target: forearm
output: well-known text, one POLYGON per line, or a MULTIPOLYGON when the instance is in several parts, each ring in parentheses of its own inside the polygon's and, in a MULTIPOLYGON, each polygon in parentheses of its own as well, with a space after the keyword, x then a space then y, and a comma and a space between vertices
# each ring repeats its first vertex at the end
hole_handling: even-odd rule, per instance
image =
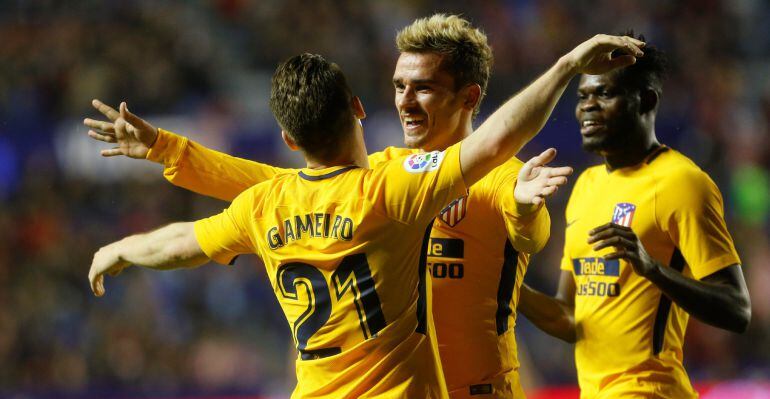
POLYGON ((653 283, 668 297, 691 315, 704 322, 714 326, 736 332, 743 332, 747 327, 750 317, 750 306, 747 294, 741 290, 726 284, 706 281, 700 281, 686 277, 672 268, 659 265, 647 278, 653 283))
POLYGON ((209 260, 202 252, 196 242, 191 241, 196 239, 191 234, 193 227, 192 221, 185 223, 174 223, 151 232, 127 237, 115 243, 116 256, 121 261, 153 269, 164 270, 179 268, 194 267, 205 263, 209 260))
POLYGON ((556 298, 546 295, 531 288, 525 284, 522 284, 519 304, 518 309, 523 315, 540 329, 550 335, 573 344, 576 340, 576 332, 574 320, 574 307, 567 303, 556 298))

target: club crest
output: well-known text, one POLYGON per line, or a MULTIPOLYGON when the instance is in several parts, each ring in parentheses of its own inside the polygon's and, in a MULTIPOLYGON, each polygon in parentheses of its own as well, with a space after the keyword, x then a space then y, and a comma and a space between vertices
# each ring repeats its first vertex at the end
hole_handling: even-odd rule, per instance
POLYGON ((636 208, 635 204, 627 203, 618 203, 615 207, 612 218, 612 223, 628 227, 630 228, 636 208))
POLYGON ((451 227, 453 227, 463 219, 466 213, 467 207, 467 195, 466 195, 453 201, 443 209, 440 213, 439 217, 443 222, 451 227))

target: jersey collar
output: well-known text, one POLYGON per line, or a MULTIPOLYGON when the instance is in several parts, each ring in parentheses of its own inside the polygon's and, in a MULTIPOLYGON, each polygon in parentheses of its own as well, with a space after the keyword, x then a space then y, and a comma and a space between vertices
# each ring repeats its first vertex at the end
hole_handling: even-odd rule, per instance
POLYGON ((327 179, 341 174, 360 167, 353 165, 348 166, 338 166, 327 168, 315 170, 306 168, 299 171, 298 175, 302 178, 309 181, 317 181, 327 179))

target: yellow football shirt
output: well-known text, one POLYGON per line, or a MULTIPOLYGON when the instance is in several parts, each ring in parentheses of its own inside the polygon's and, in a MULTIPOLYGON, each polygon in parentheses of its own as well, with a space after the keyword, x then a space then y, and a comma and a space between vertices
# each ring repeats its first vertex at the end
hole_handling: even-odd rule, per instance
MULTIPOLYGON (((550 218, 545 206, 525 216, 517 207, 512 193, 522 162, 514 158, 492 171, 470 188, 468 195, 457 198, 442 210, 434 222, 428 247, 428 266, 433 282, 433 313, 444 372, 451 398, 480 397, 497 398, 524 397, 518 378, 519 365, 514 330, 520 289, 531 253, 539 251, 547 242, 550 229, 550 218)), ((208 149, 177 135, 162 130, 147 158, 165 164, 164 175, 172 183, 202 194, 228 200, 247 188, 274 175, 291 171, 241 159, 208 149)), ((389 147, 385 150, 369 156, 370 166, 374 168, 390 159, 420 153, 416 150, 389 147)))
POLYGON ((575 314, 577 337, 575 356, 582 399, 648 397, 679 399, 697 397, 682 364, 682 349, 688 314, 664 295, 654 284, 634 272, 632 266, 623 260, 603 260, 602 255, 615 251, 611 247, 597 252, 587 243, 588 231, 611 221, 631 227, 653 259, 696 279, 701 279, 723 268, 740 262, 723 218, 723 203, 719 190, 710 178, 683 154, 663 146, 638 165, 609 172, 604 165, 588 168, 578 179, 571 195, 566 211, 567 224, 562 269, 573 273, 576 285, 575 314))
POLYGON ((280 174, 245 191, 221 214, 195 222, 195 234, 204 252, 217 262, 227 264, 239 253, 256 253, 263 261, 276 296, 290 324, 299 354, 296 364, 298 383, 292 396, 299 398, 348 398, 371 397, 404 398, 446 398, 446 390, 434 341, 428 335, 432 329, 428 306, 429 289, 425 272, 426 234, 435 215, 444 205, 467 192, 461 174, 458 143, 445 151, 413 155, 386 162, 376 169, 340 167, 280 174))

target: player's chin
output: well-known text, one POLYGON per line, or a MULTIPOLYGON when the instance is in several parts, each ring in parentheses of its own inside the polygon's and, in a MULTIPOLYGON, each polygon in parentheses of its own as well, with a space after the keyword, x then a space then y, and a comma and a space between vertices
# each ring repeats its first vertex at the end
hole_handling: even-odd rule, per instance
POLYGON ((413 149, 420 149, 424 148, 429 142, 429 136, 427 131, 404 131, 404 143, 406 147, 413 149))
POLYGON ((595 136, 587 137, 583 136, 582 141, 582 147, 584 151, 595 153, 600 153, 606 150, 608 146, 608 143, 605 136, 601 136, 599 137, 595 136))

